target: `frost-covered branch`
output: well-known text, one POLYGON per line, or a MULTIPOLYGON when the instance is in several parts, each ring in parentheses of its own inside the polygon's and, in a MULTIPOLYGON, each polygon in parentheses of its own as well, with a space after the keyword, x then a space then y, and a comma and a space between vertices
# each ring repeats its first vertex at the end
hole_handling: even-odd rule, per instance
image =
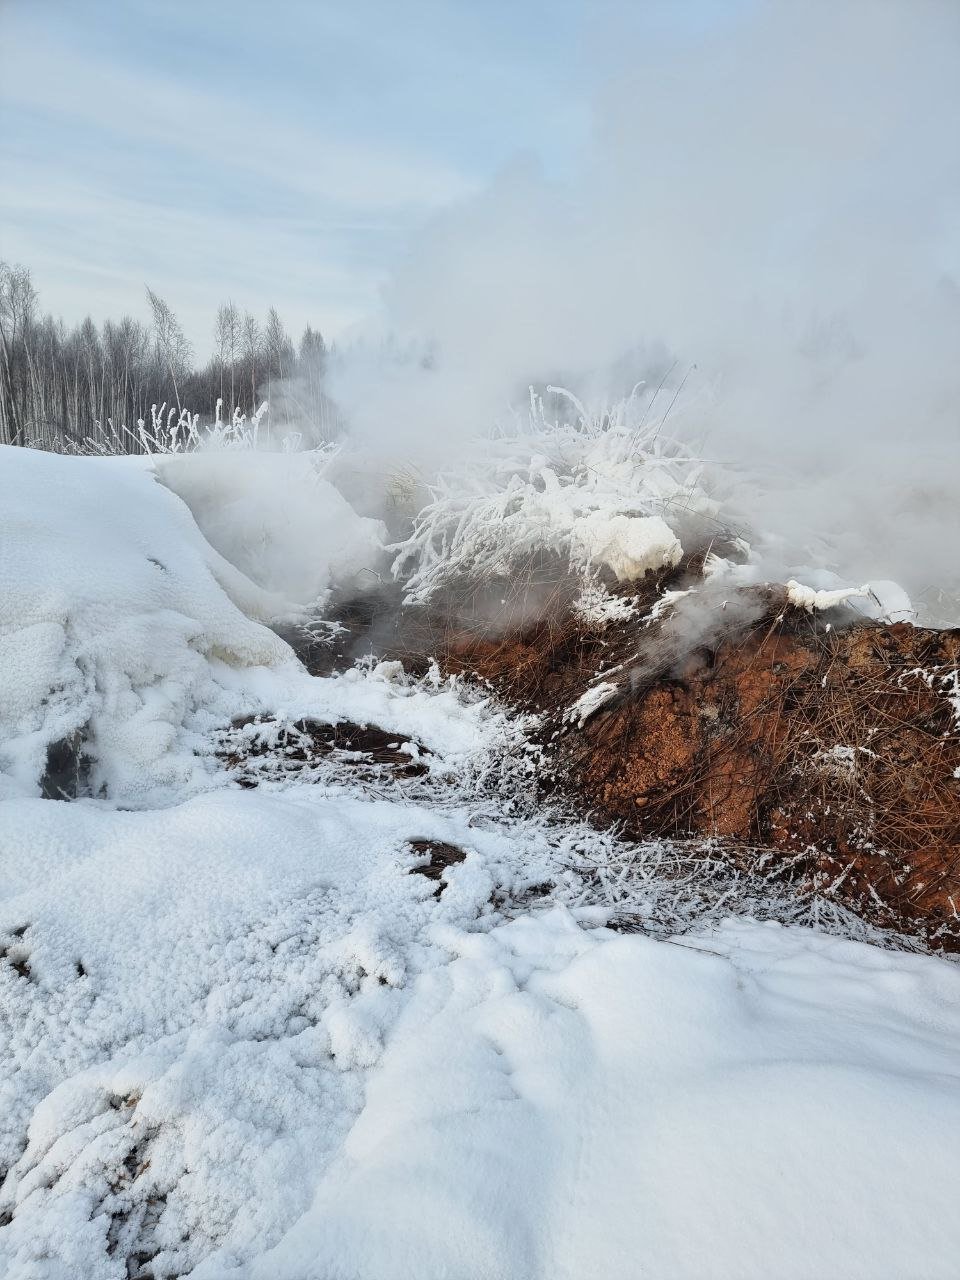
POLYGON ((676 527, 695 514, 715 522, 719 508, 706 489, 705 464, 645 420, 643 398, 635 395, 591 414, 569 393, 562 393, 575 407, 577 417, 573 423, 547 420, 542 399, 532 393, 527 423, 476 444, 457 468, 438 477, 432 489, 432 501, 418 514, 410 537, 395 546, 394 575, 406 583, 408 603, 427 601, 444 583, 460 577, 483 578, 503 576, 534 554, 555 554, 577 574, 605 566, 621 580, 633 580, 648 569, 674 565, 683 553, 676 527))

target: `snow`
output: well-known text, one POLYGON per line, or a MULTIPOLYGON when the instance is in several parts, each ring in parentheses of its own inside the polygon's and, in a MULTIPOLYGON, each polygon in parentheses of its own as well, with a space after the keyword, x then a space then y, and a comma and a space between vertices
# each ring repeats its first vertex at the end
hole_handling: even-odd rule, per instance
POLYGON ((641 620, 646 627, 658 620, 669 611, 681 600, 697 593, 695 588, 681 590, 667 590, 661 593, 650 610, 641 620))
POLYGON ((614 682, 602 681, 589 687, 565 712, 563 717, 565 721, 575 723, 578 727, 582 727, 588 718, 609 702, 618 692, 620 687, 614 682))
POLYGON ((356 588, 377 571, 383 556, 385 529, 379 521, 359 516, 325 475, 333 459, 332 451, 270 452, 249 450, 176 453, 154 456, 151 463, 159 479, 188 505, 202 533, 213 547, 257 584, 305 606, 323 598, 331 587, 356 588))
POLYGON ((29 979, 3 964, 5 1158, 13 1164, 0 1203, 15 1214, 0 1236, 0 1267, 7 1275, 126 1276, 109 1242, 152 1254, 153 1274, 260 1277, 497 1276, 527 1278, 605 1274, 753 1276, 951 1276, 960 1234, 952 1199, 960 1164, 954 1135, 960 1122, 960 969, 944 962, 744 920, 670 943, 580 926, 564 908, 525 913, 506 923, 488 905, 509 864, 530 856, 522 837, 471 827, 468 813, 296 787, 281 795, 222 792, 154 813, 113 813, 93 803, 6 802, 0 936, 18 938, 29 979), (459 842, 468 852, 439 900, 411 865, 404 841, 425 836, 459 842))
POLYGON ((517 757, 524 750, 524 720, 509 717, 486 697, 452 677, 442 678, 435 666, 421 679, 408 677, 399 662, 363 663, 329 678, 316 679, 296 669, 255 669, 236 673, 222 669, 218 674, 222 687, 229 689, 248 715, 269 717, 270 725, 248 724, 237 732, 248 739, 278 732, 304 718, 334 725, 347 722, 377 727, 427 747, 430 754, 423 759, 431 781, 463 779, 490 765, 490 760, 508 751, 517 757))
MULTIPOLYGON (((336 687, 308 681, 288 645, 261 623, 298 617, 298 605, 253 581, 205 540, 187 508, 139 459, 62 457, 7 447, 0 454, 0 795, 38 795, 50 745, 79 736, 91 764, 90 791, 129 805, 165 803, 212 785, 208 731, 260 706, 257 689, 273 708, 281 698, 320 718, 331 699, 333 720, 349 718, 336 692, 325 700, 317 691, 336 687)), ((202 522, 213 527, 218 543, 263 582, 309 595, 349 576, 380 541, 376 523, 356 516, 342 499, 324 508, 332 488, 311 472, 306 455, 257 455, 245 452, 152 459, 195 506, 202 522), (274 558, 288 556, 302 538, 316 567, 314 579, 272 573, 274 558), (260 501, 253 500, 253 475, 266 476, 260 501), (282 491, 289 499, 289 518, 276 518, 282 491), (262 538, 261 524, 274 519, 275 537, 262 538), (313 499, 324 514, 308 521, 307 508, 313 499)), ((353 701, 377 715, 386 703, 410 698, 365 697, 353 687, 353 701)), ((402 727, 385 712, 385 728, 402 727)))
POLYGON ((621 582, 641 579, 646 572, 675 566, 682 558, 682 548, 679 540, 660 516, 609 515, 599 510, 571 521, 569 536, 575 548, 581 548, 584 561, 590 567, 607 566, 621 582))
POLYGON ((884 956, 856 944, 828 942, 803 932, 741 924, 681 946, 583 931, 561 914, 521 919, 484 936, 445 931, 453 962, 421 978, 400 1017, 339 1158, 321 1180, 310 1208, 277 1248, 240 1273, 245 1276, 396 1278, 420 1276, 579 1277, 598 1275, 677 1277, 952 1276, 960 1228, 954 1208, 960 1111, 955 1053, 960 1046, 960 972, 924 959, 884 956))
POLYGON ((79 734, 87 741, 93 762, 91 786, 133 803, 199 785, 205 768, 195 755, 198 725, 207 717, 228 715, 211 667, 237 668, 294 663, 292 652, 262 621, 289 612, 287 602, 255 585, 204 541, 186 507, 134 460, 62 457, 4 446, 0 458, 0 794, 37 794, 50 745, 79 734))
MULTIPOLYGON (((906 592, 896 583, 889 580, 872 581, 859 587, 845 587, 817 588, 805 585, 791 578, 786 585, 788 602, 810 613, 832 609, 856 599, 866 602, 856 607, 865 615, 886 623, 913 622, 917 615, 906 592)), ((831 578, 836 576, 821 571, 820 576, 831 578)))
POLYGON ((859 587, 849 587, 832 590, 818 590, 800 583, 793 578, 786 583, 788 603, 811 613, 832 609, 853 599, 869 596, 869 584, 859 587))
MULTIPOLYGON (((829 935, 856 925, 830 904, 778 902, 770 885, 657 841, 635 846, 531 800, 524 779, 537 762, 521 721, 466 684, 372 660, 325 680, 310 677, 265 623, 291 606, 213 550, 185 504, 138 461, 60 458, 7 449, 0 453, 0 1175, 0 1274, 13 1280, 171 1280, 392 1280, 557 1280, 564 1277, 954 1277, 960 1241, 954 1194, 960 1174, 960 967, 943 959, 829 935), (231 734, 276 739, 301 718, 374 725, 425 748, 423 777, 361 776, 337 758, 242 789, 216 752, 231 734), (37 798, 48 745, 78 733, 92 755, 90 795, 74 802, 37 798), (448 842, 465 855, 430 881, 411 841, 448 842), (642 923, 650 936, 617 934, 611 924, 642 923), (819 919, 822 930, 761 921, 819 919)), ((203 462, 183 491, 220 545, 255 573, 244 542, 244 501, 228 519, 221 500, 238 479, 203 462)), ((337 505, 348 531, 303 589, 348 582, 366 536, 337 505)), ((952 699, 943 672, 913 672, 952 699)), ((272 529, 266 505, 250 518, 272 529)))
POLYGON ((611 594, 602 582, 592 579, 586 579, 573 602, 571 608, 574 615, 589 626, 602 629, 613 623, 627 621, 636 616, 639 602, 636 597, 624 597, 611 594))

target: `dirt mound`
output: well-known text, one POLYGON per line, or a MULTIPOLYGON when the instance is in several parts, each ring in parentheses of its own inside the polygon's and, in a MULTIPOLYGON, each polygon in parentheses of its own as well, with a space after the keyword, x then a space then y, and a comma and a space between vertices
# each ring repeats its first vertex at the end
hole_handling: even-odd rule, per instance
POLYGON ((695 622, 670 613, 649 618, 664 590, 688 591, 700 568, 689 564, 642 584, 630 619, 601 625, 575 616, 568 595, 559 590, 534 623, 492 636, 480 626, 450 617, 409 619, 398 631, 396 650, 410 665, 427 651, 438 654, 445 669, 479 676, 515 705, 540 714, 547 787, 585 799, 597 820, 618 822, 628 835, 718 840, 741 860, 747 848, 767 862, 775 850, 794 882, 841 902, 872 921, 922 938, 931 945, 960 950, 960 633, 850 619, 849 611, 810 613, 789 603, 784 588, 754 588, 702 606, 695 622))
POLYGON ((580 586, 546 560, 516 578, 454 593, 429 609, 403 610, 392 594, 344 609, 343 654, 370 646, 420 672, 436 657, 444 670, 487 682, 508 702, 539 717, 543 788, 634 837, 709 840, 742 866, 779 864, 794 885, 832 898, 872 921, 944 948, 960 950, 960 631, 877 624, 844 608, 812 613, 792 603, 785 588, 773 586, 721 590, 705 577, 701 555, 626 587, 604 586, 605 611, 583 611, 577 599, 580 586))
POLYGON ((880 923, 927 934, 930 940, 960 944, 960 742, 950 692, 956 689, 960 634, 919 631, 906 625, 808 634, 785 631, 783 623, 756 630, 736 644, 722 645, 707 661, 600 710, 564 741, 560 754, 563 771, 604 815, 619 819, 634 833, 689 834, 771 846, 798 855, 814 889, 834 895, 880 923))

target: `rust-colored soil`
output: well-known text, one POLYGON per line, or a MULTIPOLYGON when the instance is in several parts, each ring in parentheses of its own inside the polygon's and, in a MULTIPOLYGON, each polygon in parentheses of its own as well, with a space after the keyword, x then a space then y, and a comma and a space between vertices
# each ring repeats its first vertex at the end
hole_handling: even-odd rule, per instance
MULTIPOLYGON (((733 613, 728 629, 680 655, 674 637, 635 621, 597 630, 576 621, 562 599, 532 626, 495 637, 475 626, 434 628, 411 641, 413 623, 405 627, 406 660, 432 647, 446 668, 486 679, 509 701, 542 714, 549 787, 584 798, 597 820, 618 822, 632 836, 715 837, 735 848, 750 845, 781 852, 785 870, 872 920, 923 937, 933 945, 960 948, 960 631, 932 631, 904 624, 885 626, 810 615, 786 605, 783 589, 767 588, 750 592, 750 609, 733 613), (607 679, 617 692, 580 726, 568 709, 592 686, 607 679)), ((650 581, 641 589, 654 599, 665 581, 650 581)))
POLYGON ((405 610, 386 598, 358 621, 348 613, 345 649, 329 662, 372 647, 417 671, 435 657, 443 669, 489 682, 506 701, 540 716, 544 787, 635 836, 715 838, 736 857, 759 856, 768 870, 778 857, 786 875, 878 922, 955 951, 960 944, 960 632, 853 620, 847 611, 812 616, 788 604, 783 587, 740 589, 691 629, 670 614, 648 626, 639 621, 665 588, 697 587, 697 600, 710 600, 698 558, 624 589, 641 598, 635 619, 603 627, 575 617, 570 582, 549 565, 531 586, 531 608, 526 608, 518 582, 488 583, 482 595, 449 596, 431 610, 405 610), (612 696, 586 718, 569 713, 584 693, 601 682, 616 686, 612 696))

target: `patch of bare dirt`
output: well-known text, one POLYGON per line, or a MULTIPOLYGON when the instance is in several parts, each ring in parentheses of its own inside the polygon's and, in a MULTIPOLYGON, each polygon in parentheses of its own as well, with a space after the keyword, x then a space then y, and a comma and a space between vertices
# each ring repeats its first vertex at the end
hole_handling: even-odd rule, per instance
POLYGON ((877 624, 843 610, 813 615, 790 605, 783 587, 740 588, 701 612, 693 623, 669 611, 651 624, 648 613, 665 590, 696 590, 698 600, 708 599, 701 554, 627 587, 607 586, 635 602, 633 618, 605 625, 586 621, 573 608, 577 587, 556 563, 541 561, 516 578, 453 590, 428 608, 403 610, 393 592, 345 604, 339 654, 371 650, 402 661, 415 674, 437 659, 442 669, 488 683, 507 703, 541 716, 542 788, 639 838, 654 836, 718 840, 736 861, 747 848, 780 855, 785 875, 876 922, 945 949, 960 950, 960 631, 877 624), (601 683, 609 689, 595 710, 577 716, 571 710, 601 683))
POLYGON ((433 895, 439 899, 444 889, 442 881, 444 871, 464 861, 466 855, 462 849, 450 843, 433 839, 417 838, 407 842, 412 851, 422 859, 413 869, 418 874, 438 883, 433 895))
POLYGON ((345 721, 330 723, 313 719, 303 719, 279 725, 268 717, 251 717, 236 721, 224 736, 219 754, 222 761, 234 774, 240 787, 252 788, 267 778, 302 772, 326 760, 353 768, 360 772, 385 769, 398 778, 416 778, 426 774, 431 753, 424 745, 373 725, 363 725, 345 721))

